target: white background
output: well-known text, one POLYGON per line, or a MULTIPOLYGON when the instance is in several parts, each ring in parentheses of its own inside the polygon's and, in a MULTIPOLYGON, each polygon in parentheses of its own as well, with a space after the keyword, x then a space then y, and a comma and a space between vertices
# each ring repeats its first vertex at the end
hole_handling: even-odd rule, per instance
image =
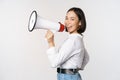
MULTIPOLYGON (((63 24, 66 12, 68 9, 75 6, 83 9, 86 15, 87 23, 87 28, 85 34, 84 32, 84 37, 85 45, 90 55, 90 61, 86 67, 84 71, 80 71, 80 72, 82 76, 83 80, 120 80, 120 26, 120 1, 118 0, 0 0, 0 80, 56 80, 56 69, 51 68, 50 65, 49 61, 46 54, 46 50, 48 46, 44 38, 46 31, 47 30, 35 30, 32 32, 28 32, 28 23, 29 17, 32 11, 35 10, 37 11, 39 15, 49 20, 59 22, 60 20, 63 24)), ((65 33, 56 33, 55 36, 55 41, 57 48, 67 36, 67 34, 65 33)))

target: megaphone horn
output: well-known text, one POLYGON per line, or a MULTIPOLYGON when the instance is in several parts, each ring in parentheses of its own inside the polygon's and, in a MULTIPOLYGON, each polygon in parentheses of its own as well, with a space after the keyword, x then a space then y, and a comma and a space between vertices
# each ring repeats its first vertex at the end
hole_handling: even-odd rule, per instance
POLYGON ((65 28, 65 26, 59 22, 57 23, 47 20, 39 16, 38 15, 36 11, 34 10, 31 14, 29 19, 28 28, 29 32, 31 32, 35 29, 47 29, 48 31, 48 29, 52 31, 54 31, 57 32, 55 31, 59 32, 63 32, 65 28))

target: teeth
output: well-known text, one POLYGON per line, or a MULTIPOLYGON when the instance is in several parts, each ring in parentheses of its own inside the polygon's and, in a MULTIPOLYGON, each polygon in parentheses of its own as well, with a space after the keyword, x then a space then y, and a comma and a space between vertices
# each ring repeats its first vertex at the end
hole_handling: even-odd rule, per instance
POLYGON ((66 28, 68 28, 68 29, 72 27, 72 26, 66 28))
POLYGON ((71 27, 73 26, 68 26, 68 28, 71 27))

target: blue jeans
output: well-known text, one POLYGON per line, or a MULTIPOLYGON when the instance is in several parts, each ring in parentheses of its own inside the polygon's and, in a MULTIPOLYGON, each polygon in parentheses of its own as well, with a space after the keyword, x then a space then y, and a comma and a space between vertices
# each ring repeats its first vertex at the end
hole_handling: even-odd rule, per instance
POLYGON ((58 73, 57 76, 57 80, 82 80, 81 75, 79 73, 73 74, 75 75, 71 74, 66 74, 58 73))

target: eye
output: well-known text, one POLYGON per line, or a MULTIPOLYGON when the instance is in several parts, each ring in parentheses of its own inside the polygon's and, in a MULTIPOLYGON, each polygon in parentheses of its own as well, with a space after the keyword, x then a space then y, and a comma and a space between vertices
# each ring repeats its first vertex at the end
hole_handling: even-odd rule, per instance
POLYGON ((72 18, 70 19, 73 21, 76 19, 72 18))
POLYGON ((70 19, 73 20, 75 19, 70 19))
POLYGON ((69 17, 65 16, 65 20, 68 20, 68 18, 69 17))
POLYGON ((66 18, 65 16, 65 20, 68 20, 67 16, 66 18))

